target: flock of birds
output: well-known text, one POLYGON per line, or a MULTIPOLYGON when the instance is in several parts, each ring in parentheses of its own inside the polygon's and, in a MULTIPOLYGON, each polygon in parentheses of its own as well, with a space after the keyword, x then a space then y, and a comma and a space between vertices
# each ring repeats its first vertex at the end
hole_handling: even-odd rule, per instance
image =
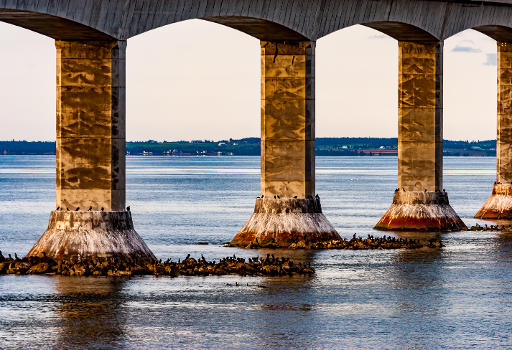
POLYGON ((173 261, 169 259, 164 261, 133 257, 127 257, 122 255, 105 257, 91 256, 79 258, 75 257, 59 260, 52 259, 44 255, 40 257, 31 257, 19 258, 16 253, 14 258, 9 254, 6 259, 0 251, 0 275, 7 274, 25 275, 30 274, 52 274, 68 276, 94 276, 127 277, 135 275, 147 275, 176 277, 181 276, 237 275, 246 276, 280 276, 298 274, 313 274, 314 271, 309 264, 296 263, 285 257, 277 258, 272 254, 267 254, 266 258, 258 257, 246 259, 234 256, 224 258, 219 261, 207 261, 202 255, 200 259, 194 259, 188 254, 184 260, 173 261))
MULTIPOLYGON (((56 208, 57 211, 64 211, 64 208, 59 206, 59 207, 56 208)), ((89 211, 93 211, 93 206, 90 206, 88 210, 89 211)), ((130 206, 128 206, 127 208, 126 206, 126 211, 130 211, 130 206)), ((75 210, 76 211, 80 211, 80 207, 76 207, 75 210)), ((105 210, 104 207, 101 207, 100 210, 101 211, 103 212, 105 210)), ((72 211, 67 207, 66 206, 65 211, 72 211)))

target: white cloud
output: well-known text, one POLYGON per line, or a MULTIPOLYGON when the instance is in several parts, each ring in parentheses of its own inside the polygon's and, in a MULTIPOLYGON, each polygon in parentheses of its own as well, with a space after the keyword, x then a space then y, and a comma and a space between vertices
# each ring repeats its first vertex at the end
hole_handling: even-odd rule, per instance
POLYGON ((484 63, 484 65, 491 66, 497 66, 497 53, 487 53, 486 56, 486 60, 484 63))

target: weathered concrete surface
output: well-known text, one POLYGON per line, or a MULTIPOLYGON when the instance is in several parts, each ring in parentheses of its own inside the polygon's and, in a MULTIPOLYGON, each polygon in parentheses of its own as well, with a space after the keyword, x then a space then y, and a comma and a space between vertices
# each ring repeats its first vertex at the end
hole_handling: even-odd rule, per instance
POLYGON ((475 216, 475 218, 488 219, 512 219, 512 184, 495 184, 493 188, 492 194, 475 216))
POLYGON ((268 198, 277 195, 284 198, 292 198, 296 196, 300 198, 314 195, 315 190, 314 183, 314 145, 315 141, 314 130, 314 57, 315 43, 307 42, 284 43, 272 42, 261 42, 261 49, 261 193, 268 198))
POLYGON ((338 239, 339 235, 321 212, 320 201, 314 198, 315 184, 314 84, 314 64, 315 42, 297 41, 295 42, 261 42, 261 188, 262 198, 257 199, 254 214, 232 241, 232 245, 246 246, 251 242, 261 245, 272 244, 285 247, 300 241, 316 241, 324 239, 338 239))
POLYGON ((437 191, 442 189, 442 68, 442 45, 438 42, 399 42, 399 67, 398 154, 398 187, 407 191, 437 191))
POLYGON ((427 231, 431 230, 440 231, 459 230, 465 227, 449 204, 447 194, 442 191, 442 45, 438 42, 427 41, 409 42, 399 41, 399 87, 398 178, 398 189, 395 193, 393 203, 376 227, 380 229, 412 231, 416 230, 427 231))
POLYGON ((506 42, 497 42, 497 81, 498 85, 497 104, 497 180, 493 188, 492 194, 475 216, 476 218, 487 219, 512 219, 512 43, 506 42))
POLYGON ((231 245, 243 247, 249 247, 254 245, 262 247, 268 246, 289 247, 293 244, 302 243, 306 245, 317 242, 327 242, 333 240, 341 240, 339 234, 322 213, 319 197, 315 198, 305 198, 301 199, 289 198, 284 199, 262 198, 257 199, 253 215, 250 218, 233 240, 231 241, 231 245))
POLYGON ((0 0, 0 20, 30 29, 60 40, 103 40, 107 37, 124 40, 144 32, 173 23, 196 18, 209 20, 227 25, 263 40, 316 40, 335 31, 357 24, 368 24, 400 40, 415 40, 427 33, 438 40, 443 40, 466 29, 493 26, 512 28, 512 2, 505 0, 484 1, 456 0, 334 0, 312 1, 268 0, 122 0, 109 1, 89 0, 54 0, 50 1, 30 0, 18 1, 0 0))
POLYGON ((124 210, 125 204, 125 57, 126 42, 78 42, 56 41, 57 55, 57 207, 86 210, 92 206, 92 210, 124 210))
POLYGON ((57 176, 56 191, 57 207, 62 209, 51 212, 49 227, 27 255, 38 256, 44 254, 55 259, 66 259, 74 257, 101 256, 119 256, 152 259, 156 258, 134 229, 130 212, 124 211, 125 201, 125 55, 126 43, 122 41, 56 41, 57 55, 57 147, 56 168, 57 176))
POLYGON ((400 190, 395 192, 393 202, 391 206, 375 227, 377 229, 399 231, 458 231, 468 229, 450 205, 446 192, 434 192, 404 191, 400 190))
POLYGON ((497 184, 512 184, 512 43, 497 42, 497 69, 498 77, 497 82, 498 86, 497 107, 497 184))
POLYGON ((130 211, 111 211, 107 212, 97 211, 65 211, 60 210, 51 212, 48 228, 26 256, 45 256, 57 260, 65 260, 74 257, 80 257, 85 258, 93 256, 107 257, 112 256, 118 256, 147 259, 155 259, 154 255, 134 229, 130 211))

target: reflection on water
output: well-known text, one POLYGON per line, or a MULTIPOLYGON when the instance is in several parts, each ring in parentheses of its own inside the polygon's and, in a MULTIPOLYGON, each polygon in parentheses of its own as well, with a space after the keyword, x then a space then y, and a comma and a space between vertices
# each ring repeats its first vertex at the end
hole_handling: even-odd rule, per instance
POLYGON ((61 349, 82 349, 119 348, 122 343, 124 319, 120 307, 123 301, 120 292, 124 282, 120 280, 88 277, 84 278, 60 277, 55 277, 55 286, 59 299, 56 311, 58 319, 58 334, 55 343, 55 347, 61 349))
POLYGON ((389 279, 394 291, 395 309, 393 313, 403 318, 403 322, 407 323, 408 327, 395 329, 391 331, 393 343, 406 344, 411 348, 422 346, 428 349, 435 349, 442 348, 444 340, 437 334, 443 332, 446 336, 447 330, 442 325, 441 316, 447 311, 442 299, 445 293, 444 286, 444 279, 442 274, 443 264, 442 249, 421 249, 411 251, 405 250, 400 252, 394 257, 389 279))
MULTIPOLYGON (((259 306, 254 315, 253 323, 255 327, 251 331, 263 348, 304 349, 312 349, 316 347, 316 328, 308 326, 314 323, 314 292, 311 287, 315 276, 296 276, 292 278, 287 277, 277 278, 263 278, 258 286, 258 295, 256 296, 259 306), (298 332, 301 336, 297 337, 298 332)), ((279 257, 283 256, 291 259, 297 263, 312 264, 315 252, 307 250, 274 250, 259 249, 261 257, 271 253, 279 257)))
MULTIPOLYGON (((270 278, 227 276, 166 278, 144 277, 127 280, 32 276, 0 276, 0 350, 23 349, 273 349, 509 349, 512 342, 512 233, 466 231, 441 235, 443 249, 355 251, 256 251, 222 247, 221 243, 229 241, 251 214, 259 188, 259 157, 178 158, 174 157, 128 157, 127 194, 137 230, 159 258, 183 259, 188 253, 212 259, 234 255, 244 257, 272 254, 311 264, 316 270, 315 276, 270 278), (198 241, 208 241, 208 246, 194 245, 198 241)), ((381 236, 390 233, 373 231, 372 227, 389 207, 396 184, 396 158, 317 157, 317 186, 326 215, 343 237, 350 238, 353 234, 381 236)), ((55 159, 51 157, 0 156, 0 249, 21 254, 27 252, 43 231, 55 202, 55 159)), ((472 217, 490 195, 495 175, 495 158, 446 158, 444 182, 452 206, 469 226, 478 222, 472 217)), ((399 233, 402 237, 417 238, 415 234, 399 233)))

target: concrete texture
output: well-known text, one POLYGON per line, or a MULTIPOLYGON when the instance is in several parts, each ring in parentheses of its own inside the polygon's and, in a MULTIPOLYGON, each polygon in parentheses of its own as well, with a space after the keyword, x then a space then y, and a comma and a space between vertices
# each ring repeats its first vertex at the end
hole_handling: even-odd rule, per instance
POLYGON ((320 202, 320 198, 293 199, 295 198, 280 199, 266 198, 257 198, 254 212, 248 221, 232 241, 231 245, 246 247, 253 245, 263 247, 270 246, 287 248, 292 244, 306 245, 317 242, 327 242, 333 240, 341 240, 339 234, 322 213, 320 202))
POLYGON ((498 41, 497 44, 497 93, 497 179, 490 197, 475 216, 476 218, 487 219, 512 219, 512 43, 498 41))
POLYGON ((489 198, 475 216, 475 218, 486 219, 512 219, 512 184, 495 184, 493 188, 491 196, 489 198))
POLYGON ((261 41, 261 78, 262 82, 261 95, 261 191, 263 198, 257 199, 254 213, 233 240, 232 245, 246 246, 250 243, 261 245, 272 244, 286 248, 293 243, 339 239, 339 235, 321 212, 320 200, 313 198, 315 191, 315 179, 314 82, 314 65, 315 43, 307 41, 285 42, 287 43, 261 41))
POLYGON ((375 227, 376 229, 398 231, 458 231, 468 229, 450 205, 446 192, 435 192, 401 191, 395 191, 393 202, 391 206, 375 227))
POLYGON ((498 93, 497 100, 497 184, 512 184, 512 43, 497 42, 497 91, 498 93))
POLYGON ((398 166, 398 189, 395 193, 393 203, 375 227, 379 229, 415 231, 445 231, 465 229, 465 226, 449 204, 447 194, 442 191, 442 43, 434 41, 399 41, 399 96, 398 166))
POLYGON ((65 209, 98 210, 115 211, 124 210, 125 206, 125 57, 126 42, 80 42, 56 41, 57 57, 57 206, 65 209))
POLYGON ((437 191, 442 189, 442 61, 442 45, 438 42, 400 42, 398 43, 399 53, 399 62, 398 147, 398 187, 407 191, 437 191))
POLYGON ((125 59, 126 41, 56 41, 57 57, 57 107, 56 206, 61 209, 51 213, 49 227, 31 250, 27 256, 47 256, 55 260, 94 256, 120 256, 132 258, 154 259, 155 257, 134 229, 130 212, 125 211, 125 59))
POLYGON ((51 211, 48 228, 26 256, 45 256, 57 260, 65 260, 71 258, 86 258, 94 256, 104 257, 113 256, 147 259, 155 259, 155 257, 134 229, 130 212, 126 211, 112 211, 108 212, 94 211, 89 212, 77 211, 51 211))
POLYGON ((314 195, 314 182, 315 162, 314 145, 315 141, 314 130, 314 57, 315 44, 310 42, 279 43, 275 42, 261 42, 261 192, 266 197, 277 195, 284 198, 291 198, 295 196, 302 198, 314 195))
MULTIPOLYGON (((0 0, 0 20, 30 29, 59 40, 101 40, 112 39, 125 40, 141 33, 173 23, 195 18, 204 19, 227 25, 262 40, 316 40, 335 31, 357 24, 372 26, 400 40, 418 40, 426 35, 442 40, 466 29, 483 27, 483 33, 491 27, 512 27, 512 2, 505 0, 475 1, 465 0, 334 0, 310 1, 272 0, 120 0, 110 1, 88 0, 25 0, 21 1, 0 0)), ((490 28, 491 35, 498 30, 490 28)))

